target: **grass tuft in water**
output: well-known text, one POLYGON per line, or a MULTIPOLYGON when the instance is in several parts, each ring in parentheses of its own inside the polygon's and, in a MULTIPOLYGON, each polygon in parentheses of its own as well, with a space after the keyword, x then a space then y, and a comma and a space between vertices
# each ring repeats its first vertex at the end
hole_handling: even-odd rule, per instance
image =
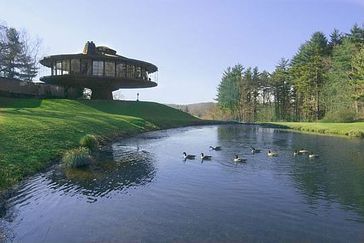
POLYGON ((67 151, 62 158, 62 162, 66 167, 73 168, 78 168, 85 167, 90 165, 92 161, 92 158, 90 154, 90 150, 87 148, 83 147, 79 147, 79 148, 72 149, 67 151))
POLYGON ((84 136, 83 136, 80 141, 80 145, 83 147, 87 148, 91 151, 96 151, 98 149, 99 145, 97 138, 94 135, 88 134, 84 136))

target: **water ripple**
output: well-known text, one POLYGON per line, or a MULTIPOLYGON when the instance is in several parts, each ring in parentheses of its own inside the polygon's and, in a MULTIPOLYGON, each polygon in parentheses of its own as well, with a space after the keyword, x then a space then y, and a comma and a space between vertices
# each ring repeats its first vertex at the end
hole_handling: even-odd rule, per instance
POLYGON ((59 240, 68 241, 165 241, 255 241, 263 242, 280 241, 323 241, 328 242, 363 241, 364 223, 364 165, 360 159, 364 157, 363 142, 339 138, 293 133, 253 126, 227 125, 177 129, 143 134, 133 138, 120 140, 104 148, 97 157, 98 162, 88 169, 78 170, 56 167, 48 172, 36 176, 24 183, 6 203, 6 216, 0 220, 0 238, 17 241, 51 242, 59 240), (182 151, 199 155, 202 151, 213 156, 211 161, 189 160, 183 162, 182 151), (303 147, 320 154, 320 158, 312 161, 305 156, 294 157, 292 151, 303 147), (248 159, 246 163, 235 163, 231 160, 236 153, 248 159), (270 149, 280 152, 278 157, 270 158, 265 153, 270 149), (222 151, 208 151, 208 145, 222 145, 222 151), (248 146, 259 148, 263 152, 252 155, 248 146))

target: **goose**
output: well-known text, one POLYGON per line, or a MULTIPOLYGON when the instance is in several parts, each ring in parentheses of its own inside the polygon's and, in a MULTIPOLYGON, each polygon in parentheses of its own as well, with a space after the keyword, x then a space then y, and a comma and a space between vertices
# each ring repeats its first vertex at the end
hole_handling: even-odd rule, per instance
POLYGON ((297 150, 296 149, 293 153, 294 156, 301 155, 303 154, 299 151, 297 150))
POLYGON ((279 155, 278 154, 277 152, 272 152, 274 151, 269 150, 267 154, 267 155, 271 157, 275 157, 279 155))
POLYGON ((221 146, 210 146, 209 148, 212 150, 219 151, 217 150, 221 150, 221 146))
POLYGON ((247 160, 245 158, 241 158, 237 155, 234 156, 236 157, 232 160, 235 162, 243 162, 247 160))
POLYGON ((187 156, 186 152, 183 152, 184 157, 185 161, 187 159, 195 159, 196 156, 194 155, 188 154, 187 156))
POLYGON ((303 148, 302 148, 297 152, 301 154, 305 154, 309 153, 309 151, 303 148))
POLYGON ((209 160, 213 157, 209 155, 204 155, 204 153, 201 153, 201 160, 209 160))
POLYGON ((250 146, 251 152, 252 154, 259 153, 262 151, 259 149, 253 148, 255 147, 250 146))
POLYGON ((310 155, 309 153, 309 158, 313 159, 314 158, 318 158, 319 156, 319 155, 311 153, 310 155))

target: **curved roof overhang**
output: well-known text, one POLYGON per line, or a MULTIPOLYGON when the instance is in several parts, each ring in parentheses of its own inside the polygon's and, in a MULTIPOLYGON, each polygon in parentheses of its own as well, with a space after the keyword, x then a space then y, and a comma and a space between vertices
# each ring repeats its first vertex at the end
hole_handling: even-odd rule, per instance
POLYGON ((158 71, 158 68, 154 64, 147 62, 135 59, 133 59, 125 57, 118 55, 110 55, 106 54, 102 55, 96 55, 98 54, 93 55, 80 53, 78 54, 64 54, 48 56, 44 57, 40 62, 43 66, 51 67, 52 65, 55 61, 59 61, 71 59, 88 59, 104 61, 110 61, 120 63, 124 63, 132 65, 136 65, 142 67, 143 67, 150 73, 152 73, 158 71))

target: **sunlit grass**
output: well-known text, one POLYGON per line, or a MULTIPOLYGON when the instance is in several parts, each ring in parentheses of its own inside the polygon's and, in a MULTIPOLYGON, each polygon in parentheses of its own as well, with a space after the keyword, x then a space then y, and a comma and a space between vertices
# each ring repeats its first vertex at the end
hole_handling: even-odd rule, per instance
POLYGON ((364 138, 364 122, 342 123, 330 123, 298 122, 274 122, 270 124, 282 126, 286 128, 307 132, 311 132, 325 134, 339 135, 346 136, 364 138))
POLYGON ((108 101, 66 100, 57 99, 52 100, 0 98, 0 189, 17 182, 22 178, 44 168, 54 159, 60 158, 66 150, 79 146, 80 139, 87 134, 92 134, 102 139, 129 134, 133 134, 154 129, 174 127, 201 123, 198 119, 188 114, 157 103, 147 102, 108 101))

